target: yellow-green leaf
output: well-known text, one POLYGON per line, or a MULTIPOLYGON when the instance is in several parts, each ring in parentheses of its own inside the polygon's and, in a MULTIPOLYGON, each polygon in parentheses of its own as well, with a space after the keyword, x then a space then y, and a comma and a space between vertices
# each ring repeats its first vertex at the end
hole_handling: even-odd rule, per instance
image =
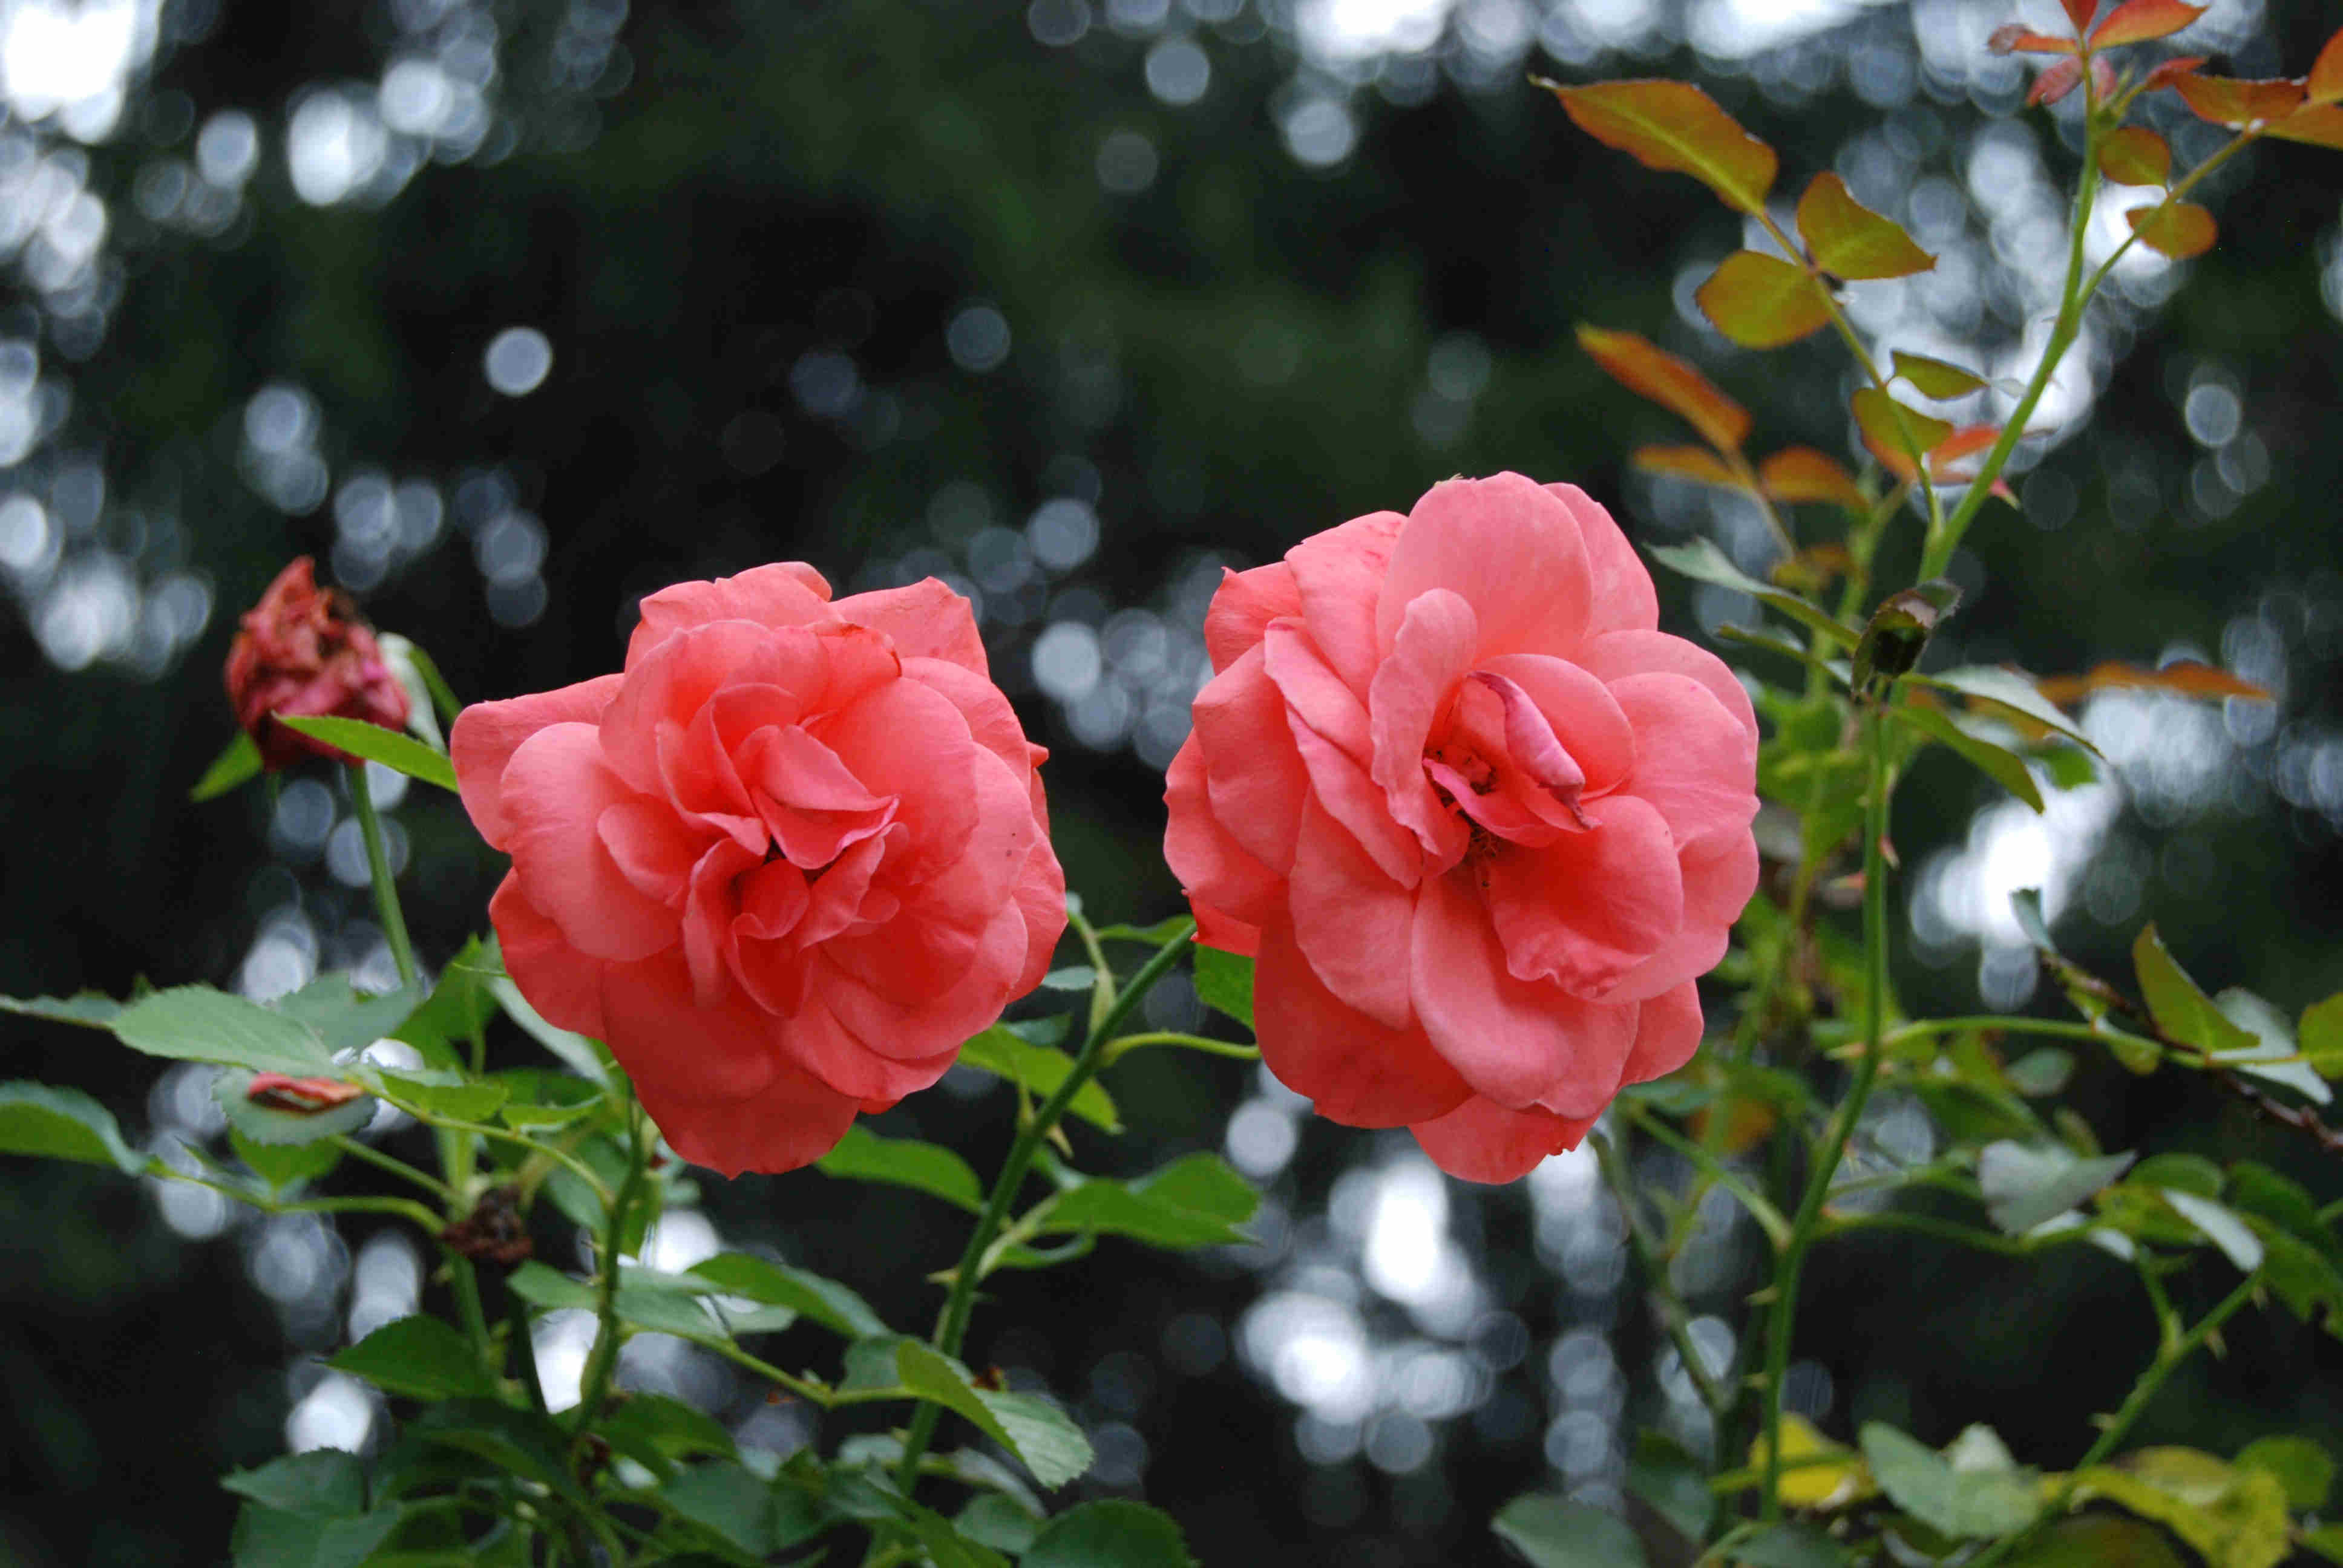
POLYGON ((1986 384, 1982 377, 1948 362, 1897 350, 1892 354, 1894 371, 1926 397, 1944 401, 1982 389, 1986 384))
POLYGON ((1801 267, 1768 255, 1744 249, 1730 256, 1695 293, 1695 300, 1704 316, 1725 336, 1743 347, 1762 349, 1780 347, 1808 336, 1827 324, 1830 316, 1821 284, 1801 267))
POLYGON ((248 733, 240 730, 209 766, 188 795, 191 801, 205 801, 225 793, 259 774, 263 769, 263 760, 256 744, 248 733))
POLYGON ((1923 456, 1952 434, 1953 426, 1906 406, 1875 387, 1865 387, 1853 395, 1852 410, 1867 447, 1901 477, 1913 476, 1923 456))
POLYGON ((2117 183, 2130 186, 2164 186, 2168 180, 2171 165, 2171 150, 2162 136, 2145 126, 2128 126, 2117 129, 2100 147, 2099 163, 2104 176, 2117 183))
POLYGON ((2004 787, 2039 813, 2046 809, 2039 789, 2022 759, 2003 748, 1966 734, 1942 709, 1914 705, 1892 709, 1894 716, 1927 738, 1942 743, 2004 787))
POLYGON ((2300 1018, 2298 1034, 2298 1046, 2308 1064, 2324 1079, 2343 1078, 2343 992, 2308 1007, 2300 1018))
POLYGON ((2317 57, 2305 81, 2306 101, 2314 106, 2332 105, 2343 100, 2343 29, 2339 29, 2327 42, 2317 57))
POLYGON ((2125 216, 2141 241, 2160 253, 2177 259, 2187 259, 2202 254, 2212 246, 2217 236, 2217 226, 2210 211, 2195 203, 2175 202, 2127 211, 2125 216))
POLYGON ((1787 503, 1831 503, 1860 511, 1869 504, 1845 467, 1822 452, 1810 447, 1795 447, 1773 454, 1759 463, 1758 474, 1761 488, 1772 498, 1787 503))
POLYGON ((1762 213, 1779 164, 1774 149, 1750 135, 1699 87, 1670 80, 1624 80, 1574 87, 1539 78, 1533 79, 1558 96, 1573 121, 1591 136, 1658 170, 1688 174, 1710 186, 1729 206, 1751 216, 1762 213))
POLYGON ((2274 121, 2283 118, 2306 102, 2305 84, 2286 78, 2251 80, 2207 76, 2191 72, 2174 76, 2168 84, 2200 119, 2236 127, 2255 121, 2274 121))
POLYGON ((1936 259, 1920 247, 1898 223, 1856 202, 1838 175, 1827 171, 1815 177, 1799 201, 1795 219, 1816 265, 1837 277, 1856 280, 1896 277, 1934 268, 1936 259))
POLYGON ((2323 104, 2300 108, 2267 126, 2264 135, 2277 138, 2343 150, 2343 105, 2323 104))
POLYGON ((1748 431, 1752 421, 1746 410, 1715 387, 1695 367, 1632 332, 1612 331, 1582 325, 1575 331, 1580 346, 1609 374, 1630 390, 1674 412, 1719 450, 1737 450, 1748 431))
POLYGON ((2142 930, 2133 944, 2134 962, 2142 994, 2159 1030, 2169 1038, 2209 1053, 2252 1050, 2258 1038, 2228 1019, 2173 959, 2153 922, 2142 930))
POLYGON ((406 775, 457 793, 459 786, 451 762, 445 755, 403 733, 365 720, 328 716, 276 715, 275 721, 299 733, 366 759, 376 761, 406 775))
POLYGON ((2287 1558, 2288 1519, 2285 1489, 2278 1478, 2263 1470, 2234 1467, 2210 1454, 2177 1446, 2141 1450, 2111 1465, 2090 1466, 2074 1475, 2076 1501, 2101 1496, 2142 1517, 2165 1524, 2202 1556, 2209 1568, 2274 1568, 2287 1558))

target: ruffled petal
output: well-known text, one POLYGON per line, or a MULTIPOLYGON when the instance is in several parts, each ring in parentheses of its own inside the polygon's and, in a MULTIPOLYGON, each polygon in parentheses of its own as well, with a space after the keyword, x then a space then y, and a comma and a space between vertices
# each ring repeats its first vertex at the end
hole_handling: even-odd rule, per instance
POLYGON ((932 658, 956 664, 980 676, 989 675, 989 666, 970 601, 937 578, 930 578, 906 587, 866 592, 836 601, 830 608, 836 618, 887 634, 902 658, 932 658))
MULTIPOLYGON (((957 705, 932 689, 914 680, 896 680, 874 689, 860 701, 809 727, 871 795, 897 799, 895 827, 910 829, 905 848, 890 852, 890 879, 916 882, 936 874, 960 858, 979 823, 979 806, 970 780, 980 753, 957 705)), ((998 760, 986 754, 983 760, 998 768, 998 760)))
POLYGON ((1506 678, 1524 693, 1584 777, 1584 798, 1595 798, 1613 790, 1633 768, 1639 746, 1630 721, 1603 681, 1569 660, 1539 654, 1514 654, 1492 657, 1480 665, 1480 671, 1506 678))
POLYGON ((1614 797, 1604 802, 1601 824, 1584 833, 1562 834, 1542 849, 1514 845, 1492 856, 1486 873, 1486 906, 1513 979, 1551 981, 1576 996, 1598 997, 1674 936, 1684 924, 1684 889, 1674 845, 1658 810, 1634 797, 1614 797))
POLYGON ((606 1033, 600 997, 600 962, 581 953, 563 937, 558 927, 530 903, 516 874, 508 872, 492 897, 488 910, 498 936, 506 972, 533 1008, 554 1026, 600 1040, 606 1033))
POLYGON ((1680 637, 1656 631, 1612 631, 1591 638, 1573 657, 1573 661, 1607 684, 1634 674, 1666 672, 1687 676, 1705 687, 1755 740, 1760 733, 1749 695, 1729 667, 1711 652, 1680 637))
POLYGON ((1636 1039, 1622 1071, 1621 1086, 1650 1081, 1679 1069, 1693 1059, 1702 1040, 1704 1024, 1696 985, 1689 980, 1640 1003, 1636 1039))
POLYGON ((1658 625, 1658 604, 1653 578, 1611 514, 1574 484, 1556 483, 1543 487, 1574 516, 1587 554, 1593 586, 1593 607, 1586 632, 1589 637, 1614 630, 1652 631, 1658 625))
POLYGON ((669 908, 679 907, 694 866, 708 847, 709 836, 686 825, 665 802, 636 798, 606 808, 596 820, 596 833, 623 876, 639 892, 669 908))
POLYGON ((1712 970, 1728 950, 1731 929, 1755 890, 1760 871, 1759 857, 1753 837, 1744 833, 1718 843, 1684 851, 1678 858, 1684 888, 1684 919, 1681 930, 1605 992, 1605 1000, 1622 1001, 1649 999, 1712 970))
POLYGON ((1294 745, 1303 761, 1315 801, 1349 832, 1388 878, 1404 887, 1413 887, 1422 878, 1423 855, 1416 840, 1390 816, 1386 794, 1376 787, 1359 762, 1305 725, 1296 723, 1292 729, 1294 745))
POLYGON ((1282 917, 1261 932, 1255 990, 1256 1023, 1263 1061, 1282 1084, 1312 1099, 1317 1112, 1347 1126, 1393 1127, 1443 1115, 1472 1094, 1464 1081, 1434 1049, 1421 1029, 1390 1030, 1343 1004, 1326 989, 1295 943, 1292 923, 1282 917))
POLYGON ((1489 1184, 1509 1182, 1529 1173, 1547 1158, 1576 1147, 1596 1119, 1563 1117, 1539 1109, 1511 1110, 1476 1095, 1439 1119, 1411 1125, 1410 1131, 1433 1161, 1446 1172, 1460 1179, 1489 1184))
POLYGON ((1270 624, 1263 638, 1264 669, 1297 719, 1363 767, 1373 755, 1365 702, 1326 663, 1302 621, 1283 620, 1270 624))
POLYGON ((1304 539, 1287 552, 1284 559, 1292 571, 1303 617, 1327 663, 1353 693, 1363 699, 1388 639, 1378 639, 1375 612, 1378 593, 1394 542, 1407 519, 1389 511, 1367 515, 1304 539))
POLYGON ((1638 749, 1635 767, 1604 808, 1623 796, 1639 798, 1657 808, 1680 848, 1717 845, 1731 838, 1746 836, 1758 807, 1755 792, 1756 742, 1699 681, 1675 673, 1651 673, 1626 677, 1611 683, 1610 689, 1635 729, 1638 749))
POLYGON ((1215 674, 1225 669, 1261 641, 1269 620, 1302 614, 1302 603, 1292 568, 1282 561, 1241 572, 1226 570, 1205 615, 1203 632, 1208 656, 1215 674))
POLYGON ((1393 546, 1374 609, 1379 648, 1390 648, 1410 602, 1427 590, 1442 587, 1458 593, 1476 612, 1482 657, 1511 652, 1568 653, 1583 639, 1591 611, 1594 587, 1587 555, 1574 519, 1561 502, 1517 473, 1479 480, 1451 480, 1433 487, 1416 505, 1393 546))
POLYGON ((812 568, 801 562, 784 562, 759 567, 729 578, 678 584, 644 597, 639 605, 640 618, 629 639, 625 663, 629 671, 654 648, 678 631, 718 621, 739 620, 770 628, 806 625, 833 618, 827 604, 830 585, 812 568))
POLYGON ((1322 982, 1339 1000, 1390 1030, 1404 1030, 1413 1023, 1409 997, 1409 961, 1413 920, 1414 893, 1385 874, 1348 833, 1314 801, 1305 804, 1288 896, 1295 940, 1322 982))
POLYGON ((621 869, 597 831, 599 819, 610 808, 639 799, 606 762, 594 725, 575 721, 542 729, 518 747, 504 771, 504 801, 510 819, 507 836, 516 874, 531 904, 553 919, 569 943, 589 956, 618 962, 642 959, 673 944, 679 935, 677 918, 661 901, 640 893, 621 869))
POLYGON ((669 786, 661 772, 662 734, 671 753, 717 691, 735 683, 795 689, 808 678, 802 666, 811 656, 809 636, 789 642, 753 621, 734 619, 678 628, 650 646, 630 667, 599 718, 600 741, 611 767, 639 794, 664 795, 669 786))
POLYGON ((477 829, 492 848, 505 849, 508 829, 503 806, 501 779, 513 753, 531 736, 554 723, 597 723, 618 690, 624 677, 613 674, 548 692, 474 704, 460 712, 449 734, 450 759, 457 773, 462 801, 477 829))
POLYGON ((1282 697, 1265 674, 1263 655, 1257 645, 1208 683, 1194 699, 1192 738, 1201 751, 1210 807, 1224 830, 1257 860, 1280 875, 1291 868, 1302 802, 1309 789, 1309 779, 1292 738, 1282 697))
POLYGON ((983 934, 976 957, 953 983, 940 991, 914 995, 871 988, 830 960, 828 950, 821 955, 824 968, 817 981, 820 997, 838 1020, 872 1053, 893 1062, 926 1062, 940 1055, 947 1066, 962 1042, 992 1023, 1008 999, 1009 989, 1024 966, 1027 940, 1022 913, 1012 902, 1003 904, 983 934))
POLYGON ((1164 844, 1165 860, 1192 901, 1209 904, 1249 926, 1258 927, 1269 919, 1282 892, 1284 880, 1250 854, 1222 827, 1208 800, 1201 750, 1192 733, 1179 749, 1166 772, 1165 799, 1168 815, 1164 844))
POLYGON ((1471 668, 1478 638, 1477 621, 1468 603, 1452 591, 1435 588, 1407 605, 1387 657, 1374 672, 1370 689, 1372 752, 1371 777, 1383 789, 1390 816, 1414 834, 1433 869, 1445 869, 1463 855, 1469 830, 1441 804, 1424 773, 1423 754, 1433 728, 1442 720, 1464 674, 1471 668))
POLYGON ((840 1094, 785 1059, 776 1061, 773 1080, 758 1094, 739 1099, 710 1101, 684 1100, 648 1087, 640 1089, 643 1105, 679 1157, 731 1177, 745 1171, 778 1173, 803 1168, 836 1147, 862 1105, 857 1098, 840 1094))
POLYGON ((772 1081, 779 1060, 771 1040, 772 1020, 733 988, 718 1006, 697 1005, 689 967, 679 947, 639 961, 603 965, 601 991, 606 1027, 604 1040, 647 1101, 658 1096, 690 1100, 733 1100, 759 1093, 772 1081))

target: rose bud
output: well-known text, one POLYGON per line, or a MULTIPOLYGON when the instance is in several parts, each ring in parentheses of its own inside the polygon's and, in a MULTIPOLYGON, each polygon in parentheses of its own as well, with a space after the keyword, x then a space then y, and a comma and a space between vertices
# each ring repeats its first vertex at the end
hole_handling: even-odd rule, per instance
POLYGON ((1654 583, 1610 516, 1576 488, 1506 475, 1437 485, 1405 516, 1380 512, 1302 540, 1278 563, 1225 578, 1205 618, 1213 677, 1194 700, 1194 729, 1168 769, 1166 857, 1189 894, 1203 944, 1257 957, 1254 999, 1259 1047, 1271 1071, 1333 1121, 1361 1127, 1407 1126, 1443 1170, 1477 1181, 1508 1181, 1578 1141, 1621 1087, 1670 1072, 1694 1053, 1704 1025, 1694 979, 1717 963, 1759 871, 1753 833, 1757 729, 1748 695, 1719 658, 1657 628, 1654 583))
POLYGON ((675 1151, 726 1173, 793 1170, 833 1148, 855 1118, 933 1083, 1007 1002, 1039 984, 1066 922, 1063 878, 1049 840, 1039 761, 1006 698, 992 682, 969 602, 936 580, 830 601, 830 586, 808 565, 786 562, 647 597, 620 672, 554 691, 468 708, 451 731, 451 757, 472 821, 514 863, 489 905, 508 974, 546 1019, 607 1042, 675 1151))
POLYGON ((266 769, 279 769, 308 755, 355 764, 350 755, 274 722, 275 715, 340 717, 365 720, 393 729, 404 729, 411 708, 408 694, 383 658, 374 634, 344 592, 317 587, 311 558, 301 556, 287 565, 241 621, 225 668, 226 689, 240 726, 255 739, 266 769))

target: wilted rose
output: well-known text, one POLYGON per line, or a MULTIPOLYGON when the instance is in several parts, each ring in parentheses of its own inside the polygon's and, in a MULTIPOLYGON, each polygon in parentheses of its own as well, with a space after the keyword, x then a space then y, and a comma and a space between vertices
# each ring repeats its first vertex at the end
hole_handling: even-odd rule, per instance
POLYGON ((331 716, 366 720, 395 730, 405 728, 411 706, 408 695, 383 658, 375 636, 345 593, 316 585, 312 558, 301 556, 284 568, 256 607, 243 615, 224 670, 226 690, 239 724, 256 742, 266 768, 277 770, 311 754, 347 764, 357 760, 346 753, 274 722, 275 716, 331 716))
POLYGON ((1747 694, 1718 658, 1658 629, 1653 582, 1609 515, 1574 487, 1507 475, 1437 485, 1406 516, 1380 512, 1302 540, 1281 562, 1224 578, 1204 628, 1215 675, 1195 700, 1193 732, 1169 769, 1167 857, 1190 895, 1204 943, 1256 957, 1255 1014, 1264 1062, 1332 1120, 1358 1126, 1408 1126, 1441 1167, 1474 1181, 1508 1181, 1576 1141, 1621 1087, 1670 1071, 1693 1055, 1704 1027, 1694 979, 1715 965, 1755 882, 1755 723, 1747 694))
POLYGON ((465 710, 450 739, 464 803, 485 838, 514 860, 490 907, 511 978, 548 1020, 607 1041, 677 1152, 729 1173, 800 1167, 833 1147, 858 1112, 881 1110, 942 1076, 961 1044, 1041 978, 1066 920, 1062 874, 1050 845, 1039 760, 989 670, 968 601, 935 580, 830 602, 830 587, 810 567, 787 562, 648 597, 619 675, 465 710))

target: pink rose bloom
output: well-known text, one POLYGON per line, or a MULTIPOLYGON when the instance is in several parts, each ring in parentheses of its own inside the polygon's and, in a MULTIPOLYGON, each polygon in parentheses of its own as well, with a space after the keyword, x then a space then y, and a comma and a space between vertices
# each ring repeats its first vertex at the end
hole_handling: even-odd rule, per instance
POLYGON ((312 559, 305 555, 286 565, 256 607, 243 615, 223 673, 238 724, 256 741, 266 768, 275 771, 311 755, 350 765, 357 759, 273 721, 276 716, 349 718, 397 730, 404 729, 410 711, 409 696, 383 659, 374 633, 342 591, 317 587, 312 559))
POLYGON ((877 1111, 941 1077, 961 1044, 1041 978, 1066 920, 1062 874, 1049 841, 1037 748, 991 679, 968 601, 935 580, 830 602, 829 584, 808 565, 784 562, 716 581, 682 583, 646 598, 620 672, 548 693, 468 708, 453 728, 451 750, 465 805, 485 839, 514 859, 490 906, 508 974, 553 1023, 606 1040, 676 1151, 727 1173, 796 1169, 833 1148, 859 1111, 877 1111))
POLYGON ((1303 540, 1279 563, 1225 578, 1205 620, 1214 677, 1194 701, 1194 730, 1168 769, 1166 859, 1186 887, 1204 943, 1256 958, 1255 1011, 1262 1060, 1331 1120, 1364 1127, 1406 1125, 1443 1169, 1475 1181, 1508 1181, 1576 1142, 1622 1086, 1665 1074, 1694 1054, 1704 1027, 1694 979, 1716 964, 1755 881, 1755 723, 1748 696, 1720 659, 1658 629, 1653 581, 1608 514, 1577 488, 1507 475, 1436 485, 1407 516, 1378 512, 1303 540))

